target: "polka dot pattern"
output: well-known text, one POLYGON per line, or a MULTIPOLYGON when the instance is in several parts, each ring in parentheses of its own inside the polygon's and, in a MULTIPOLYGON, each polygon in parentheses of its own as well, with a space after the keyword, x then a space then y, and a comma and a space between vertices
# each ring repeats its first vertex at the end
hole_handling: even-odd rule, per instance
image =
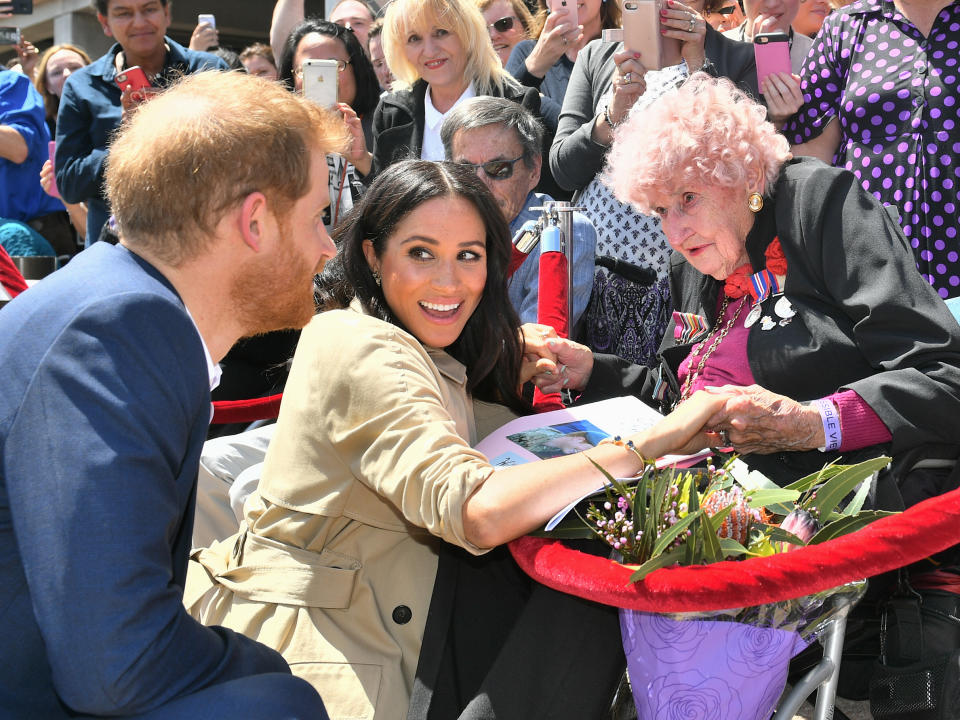
POLYGON ((843 136, 834 163, 852 171, 866 189, 885 204, 897 206, 905 235, 913 248, 920 271, 943 298, 960 295, 960 264, 958 260, 960 216, 960 60, 960 0, 956 0, 940 12, 926 38, 887 0, 861 0, 828 16, 810 52, 802 74, 803 105, 783 132, 792 143, 802 143, 817 137, 830 119, 838 118, 843 136))

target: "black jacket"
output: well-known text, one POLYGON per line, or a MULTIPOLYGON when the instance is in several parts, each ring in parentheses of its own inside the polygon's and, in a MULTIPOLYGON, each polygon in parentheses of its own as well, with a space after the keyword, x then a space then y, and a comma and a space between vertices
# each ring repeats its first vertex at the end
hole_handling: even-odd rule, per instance
MULTIPOLYGON (((897 223, 849 171, 830 167, 810 158, 799 158, 786 164, 746 240, 752 266, 757 269, 765 266, 764 249, 778 235, 788 264, 784 290, 797 314, 788 325, 764 331, 758 322, 749 329, 747 355, 755 381, 763 387, 802 402, 847 389, 856 391, 891 431, 891 444, 843 454, 845 462, 889 452, 895 457, 924 447, 943 446, 960 450, 960 327, 936 292, 918 272, 911 251, 897 223)), ((667 410, 679 393, 677 368, 708 330, 680 346, 668 330, 661 345, 661 366, 655 371, 631 365, 613 356, 597 355, 584 400, 630 392, 667 410)), ((703 316, 713 326, 721 283, 696 271, 676 252, 671 261, 671 296, 674 309, 703 316)), ((837 455, 812 451, 746 456, 748 463, 779 482, 787 482, 818 469, 837 455)), ((769 298, 764 305, 766 311, 778 298, 769 298)))
MULTIPOLYGON (((428 84, 420 78, 411 88, 389 93, 382 97, 374 113, 373 126, 374 141, 372 170, 366 178, 368 182, 384 168, 396 161, 420 157, 425 123, 424 98, 428 84)), ((503 96, 518 103, 539 117, 540 97, 536 90, 519 85, 511 78, 506 78, 503 96)), ((490 95, 501 96, 495 89, 490 95)))

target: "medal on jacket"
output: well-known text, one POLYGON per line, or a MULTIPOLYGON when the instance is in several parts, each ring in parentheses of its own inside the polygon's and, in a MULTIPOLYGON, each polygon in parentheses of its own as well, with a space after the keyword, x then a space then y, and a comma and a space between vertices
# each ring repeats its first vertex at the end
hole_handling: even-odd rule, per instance
POLYGON ((745 319, 744 326, 749 329, 759 320, 762 314, 761 304, 771 295, 781 291, 783 276, 778 276, 766 268, 751 275, 751 295, 756 299, 753 306, 745 319))

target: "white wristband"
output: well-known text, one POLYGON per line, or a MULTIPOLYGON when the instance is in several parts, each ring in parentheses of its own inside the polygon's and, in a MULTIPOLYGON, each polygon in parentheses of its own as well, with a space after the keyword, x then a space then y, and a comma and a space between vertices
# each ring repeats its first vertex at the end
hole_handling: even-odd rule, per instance
POLYGON ((826 398, 822 398, 813 402, 821 416, 825 438, 825 445, 817 449, 822 452, 833 451, 838 449, 842 442, 842 436, 841 425, 838 410, 832 401, 826 398))

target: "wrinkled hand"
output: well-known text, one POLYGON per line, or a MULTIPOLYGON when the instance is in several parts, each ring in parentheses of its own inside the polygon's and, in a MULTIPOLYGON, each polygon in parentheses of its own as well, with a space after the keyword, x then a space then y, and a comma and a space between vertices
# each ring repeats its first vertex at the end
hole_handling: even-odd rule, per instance
POLYGON ((197 25, 191 36, 189 44, 189 49, 196 51, 205 51, 219 46, 218 30, 207 22, 204 22, 197 25))
POLYGON ((681 53, 691 73, 701 68, 705 60, 705 51, 704 47, 707 22, 698 12, 691 7, 678 0, 669 0, 661 9, 660 14, 663 37, 676 39, 680 42, 681 53))
POLYGON ((728 386, 717 388, 706 388, 704 392, 727 398, 722 408, 707 421, 708 428, 718 433, 722 430, 726 431, 729 442, 738 453, 747 454, 753 453, 766 454, 782 451, 805 451, 821 447, 826 443, 820 414, 816 407, 804 405, 788 397, 774 393, 758 385, 742 386, 728 386))
POLYGON ((613 92, 608 111, 609 116, 614 125, 618 125, 625 120, 630 110, 637 100, 646 91, 646 84, 645 80, 646 68, 642 62, 640 53, 625 50, 615 54, 613 58, 617 68, 612 79, 613 92))
POLYGON ((710 419, 721 411, 730 396, 719 392, 713 393, 698 391, 652 428, 641 432, 631 437, 634 443, 645 458, 657 458, 667 454, 691 454, 715 444, 711 435, 707 430, 710 419))
POLYGON ((583 41, 582 26, 574 26, 569 20, 569 16, 566 12, 560 13, 553 12, 548 15, 540 36, 537 40, 536 44, 525 62, 527 69, 532 75, 542 78, 561 56, 571 50, 578 49, 583 41))
POLYGON ((787 73, 772 73, 765 78, 762 86, 763 96, 768 109, 768 118, 779 130, 789 118, 795 114, 802 104, 803 100, 799 76, 787 73))

